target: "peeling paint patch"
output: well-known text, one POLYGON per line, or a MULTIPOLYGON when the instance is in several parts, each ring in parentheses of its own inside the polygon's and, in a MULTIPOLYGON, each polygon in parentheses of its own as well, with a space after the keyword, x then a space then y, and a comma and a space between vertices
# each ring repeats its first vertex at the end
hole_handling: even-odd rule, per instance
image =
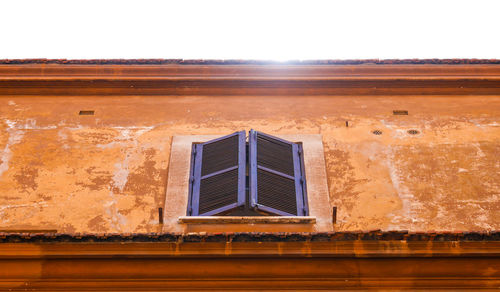
POLYGON ((28 188, 32 191, 36 190, 38 186, 36 180, 38 176, 38 169, 33 167, 25 166, 23 167, 22 167, 20 171, 14 175, 14 177, 18 184, 23 190, 24 192, 28 192, 28 188))
POLYGON ((110 199, 108 202, 104 204, 105 210, 106 215, 111 227, 115 230, 119 231, 120 232, 124 230, 125 227, 126 229, 127 223, 127 218, 122 214, 120 212, 117 207, 117 199, 115 194, 112 191, 109 193, 110 199))
POLYGON ((135 140, 145 133, 155 128, 153 127, 137 127, 134 126, 130 127, 111 127, 119 131, 120 135, 113 139, 119 141, 113 141, 109 143, 103 144, 97 144, 96 146, 103 149, 107 149, 119 146, 127 145, 123 143, 133 142, 136 146, 137 140, 135 140))
POLYGON ((68 139, 68 135, 65 133, 65 129, 60 129, 58 132, 58 136, 62 143, 62 148, 66 150, 70 149, 70 147, 68 143, 67 144, 68 139))
POLYGON ((500 173, 498 164, 500 152, 499 146, 491 142, 466 144, 412 145, 394 147, 392 160, 394 169, 391 176, 403 203, 402 213, 406 215, 399 218, 393 217, 394 227, 416 231, 421 230, 492 230, 500 215, 500 204, 498 200, 500 185, 500 173), (405 219, 412 219, 412 222, 406 222, 405 219), (426 165, 425 169, 419 165, 426 165))
POLYGON ((40 201, 38 202, 26 204, 10 205, 6 205, 0 206, 0 211, 2 211, 8 209, 16 208, 35 207, 40 207, 40 206, 44 207, 48 206, 47 202, 43 201, 40 201))
POLYGON ((387 165, 389 170, 389 174, 394 188, 401 201, 402 207, 400 211, 396 213, 389 213, 387 216, 391 219, 391 223, 388 227, 389 230, 395 230, 406 229, 401 227, 401 223, 405 224, 409 224, 410 230, 413 223, 421 221, 418 217, 417 211, 423 206, 415 197, 406 185, 402 182, 401 177, 402 174, 401 169, 396 166, 395 157, 393 150, 390 147, 388 151, 388 156, 387 165))
MULTIPOLYGON (((120 135, 115 138, 120 141, 114 141, 105 145, 101 144, 96 146, 103 149, 112 148, 118 146, 127 149, 128 147, 132 147, 136 148, 139 146, 137 142, 137 138, 143 134, 153 129, 155 127, 112 127, 120 131, 120 135)), ((125 157, 123 161, 118 163, 114 164, 115 168, 113 179, 113 185, 118 188, 121 193, 127 183, 127 179, 129 175, 130 154, 125 149, 125 157)))
POLYGON ((155 128, 153 127, 155 126, 141 127, 134 126, 124 127, 119 126, 115 127, 111 127, 114 129, 117 129, 122 131, 122 136, 126 138, 130 138, 130 131, 134 131, 133 134, 134 132, 133 136, 137 137, 155 128))
POLYGON ((129 173, 128 164, 129 160, 129 156, 127 155, 124 161, 120 163, 117 163, 113 166, 115 166, 115 170, 112 180, 113 178, 113 185, 117 188, 122 192, 127 182, 127 180, 129 173))
POLYGON ((24 132, 16 128, 16 123, 10 120, 6 120, 7 126, 8 124, 7 132, 9 136, 7 143, 2 151, 0 169, 0 178, 2 177, 3 173, 9 169, 9 162, 13 154, 11 148, 14 144, 20 143, 24 135, 24 132))
MULTIPOLYGON (((11 222, 11 217, 9 216, 5 216, 6 211, 11 211, 12 209, 27 208, 37 208, 48 207, 48 203, 44 201, 37 201, 39 202, 21 204, 5 205, 0 206, 0 222, 2 222, 2 224, 7 224, 11 222)), ((16 210, 15 212, 18 213, 22 214, 22 218, 29 217, 27 212, 21 212, 16 210)))
POLYGON ((477 151, 476 155, 480 158, 482 158, 486 156, 484 152, 482 151, 479 143, 474 143, 472 144, 475 148, 476 146, 477 151))
POLYGON ((34 119, 27 119, 25 120, 17 120, 11 121, 13 120, 7 120, 6 122, 10 128, 13 128, 21 130, 48 130, 55 129, 58 127, 55 125, 50 125, 42 127, 41 126, 37 126, 37 121, 34 119))

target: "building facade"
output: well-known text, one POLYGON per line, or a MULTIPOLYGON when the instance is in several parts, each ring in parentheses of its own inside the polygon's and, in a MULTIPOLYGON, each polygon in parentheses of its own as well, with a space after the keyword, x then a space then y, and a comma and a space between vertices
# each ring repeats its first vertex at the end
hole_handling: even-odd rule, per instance
POLYGON ((500 60, 397 60, 317 61, 280 63, 252 61, 156 60, 2 60, 0 66, 0 287, 6 289, 91 289, 98 290, 239 289, 482 288, 500 288, 500 60), (309 213, 305 216, 188 216, 192 145, 239 131, 247 133, 252 129, 302 145, 309 213))

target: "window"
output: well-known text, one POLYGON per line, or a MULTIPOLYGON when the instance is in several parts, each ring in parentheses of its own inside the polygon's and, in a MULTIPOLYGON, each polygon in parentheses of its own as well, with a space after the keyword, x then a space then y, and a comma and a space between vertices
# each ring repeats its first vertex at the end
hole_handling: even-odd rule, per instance
POLYGON ((228 215, 233 216, 263 216, 267 215, 284 216, 309 216, 308 207, 302 144, 288 141, 260 132, 251 130, 247 140, 246 133, 242 131, 202 143, 193 143, 192 148, 188 206, 187 215, 194 216, 228 215))
MULTIPOLYGON (((168 164, 168 176, 166 188, 163 214, 164 222, 158 229, 165 232, 299 232, 328 232, 333 230, 332 217, 332 205, 329 198, 322 134, 293 133, 287 134, 280 133, 276 135, 272 136, 299 144, 303 150, 301 154, 303 162, 303 169, 306 176, 307 194, 305 201, 308 216, 282 216, 270 215, 260 211, 244 207, 239 207, 220 215, 208 216, 201 215, 195 216, 186 212, 191 191, 191 171, 193 167, 192 150, 194 144, 200 144, 220 138, 225 135, 200 134, 194 135, 173 135, 170 142, 165 145, 165 155, 169 155, 168 164), (253 216, 245 212, 250 211, 253 216)), ((249 179, 245 183, 245 189, 248 188, 248 196, 250 196, 250 184, 249 179)), ((249 163, 245 158, 245 172, 249 169, 249 163)), ((245 198, 245 204, 250 205, 250 198, 245 198)), ((249 150, 245 149, 245 155, 249 155, 249 150)), ((247 130, 245 140, 249 139, 247 130)), ((250 175, 245 173, 245 177, 250 175)))

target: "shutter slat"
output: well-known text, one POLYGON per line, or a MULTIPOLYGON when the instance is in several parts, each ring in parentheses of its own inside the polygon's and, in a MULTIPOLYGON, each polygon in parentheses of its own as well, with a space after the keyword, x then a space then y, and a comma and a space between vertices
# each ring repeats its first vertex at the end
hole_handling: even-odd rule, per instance
POLYGON ((245 202, 246 165, 245 142, 245 131, 237 132, 236 133, 203 143, 195 145, 194 164, 192 176, 193 180, 190 197, 188 211, 191 210, 190 214, 194 216, 205 216, 219 214, 233 209, 239 206, 243 206, 245 202))
POLYGON ((297 209, 295 187, 295 181, 260 169, 257 170, 257 179, 258 183, 257 190, 259 195, 258 199, 258 203, 287 213, 297 215, 297 209))
POLYGON ((275 170, 288 175, 293 176, 294 172, 293 160, 292 145, 277 140, 273 140, 268 137, 261 135, 257 134, 257 143, 258 147, 257 158, 257 164, 264 167, 275 170))
POLYGON ((239 139, 238 135, 234 135, 227 138, 219 140, 203 143, 203 150, 204 154, 202 158, 202 168, 201 175, 204 176, 208 174, 212 173, 238 165, 238 147, 239 139))
POLYGON ((305 186, 301 182, 303 179, 303 167, 299 151, 302 148, 297 144, 262 133, 251 130, 249 142, 250 153, 249 157, 250 163, 250 190, 251 206, 264 211, 278 215, 308 215, 305 194, 305 186))
POLYGON ((271 173, 284 177, 288 178, 292 180, 296 179, 292 176, 276 171, 260 165, 259 165, 256 167, 260 170, 263 170, 267 172, 271 173))
POLYGON ((199 213, 202 214, 237 202, 238 198, 238 173, 237 169, 236 169, 201 180, 200 193, 199 213))
POLYGON ((206 175, 201 177, 201 179, 205 179, 219 174, 233 170, 238 168, 238 166, 235 166, 225 169, 212 173, 206 175))

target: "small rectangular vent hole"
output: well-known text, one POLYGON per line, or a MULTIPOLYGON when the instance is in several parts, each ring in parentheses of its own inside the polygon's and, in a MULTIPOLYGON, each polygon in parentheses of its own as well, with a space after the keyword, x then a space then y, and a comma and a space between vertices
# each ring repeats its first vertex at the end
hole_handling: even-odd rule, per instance
POLYGON ((79 113, 79 115, 94 115, 94 110, 81 110, 79 113))
POLYGON ((393 114, 396 115, 408 115, 408 111, 406 110, 393 110, 393 114))

